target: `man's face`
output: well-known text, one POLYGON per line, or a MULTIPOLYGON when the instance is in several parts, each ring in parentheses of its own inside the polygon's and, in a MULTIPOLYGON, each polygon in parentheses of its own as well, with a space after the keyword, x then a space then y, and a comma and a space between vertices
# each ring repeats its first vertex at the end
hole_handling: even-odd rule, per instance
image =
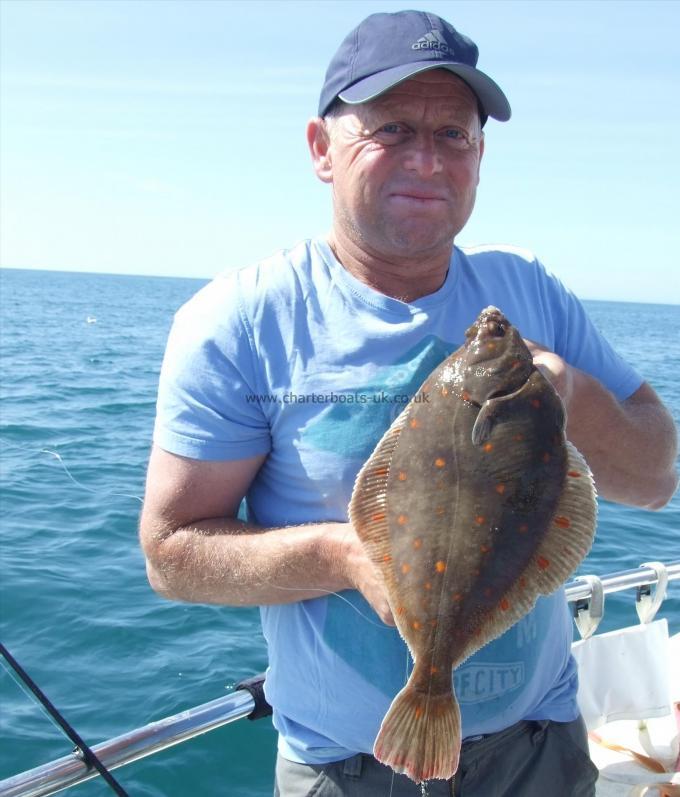
POLYGON ((343 113, 330 122, 330 143, 328 152, 333 193, 336 232, 347 236, 367 254, 385 259, 435 256, 449 249, 453 239, 467 222, 473 208, 483 147, 483 140, 475 95, 461 80, 445 70, 433 70, 417 75, 374 100, 357 106, 347 106, 343 113))

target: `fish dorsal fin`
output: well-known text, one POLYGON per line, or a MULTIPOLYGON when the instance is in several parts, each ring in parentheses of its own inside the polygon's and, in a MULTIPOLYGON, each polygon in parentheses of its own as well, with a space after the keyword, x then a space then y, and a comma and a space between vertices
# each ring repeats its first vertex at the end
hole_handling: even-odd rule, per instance
POLYGON ((552 521, 553 526, 560 530, 562 534, 548 534, 539 548, 532 564, 541 594, 549 594, 556 590, 566 581, 590 550, 595 534, 597 511, 597 496, 592 474, 584 458, 572 443, 567 441, 567 471, 564 488, 552 521))
POLYGON ((492 614, 484 624, 484 638, 481 645, 474 637, 453 666, 460 664, 485 644, 501 635, 531 609, 539 595, 549 595, 563 585, 589 551, 595 534, 597 507, 596 492, 592 474, 584 458, 573 445, 567 441, 567 466, 564 488, 551 524, 551 528, 522 573, 505 595, 501 599, 492 614))
POLYGON ((387 485, 392 458, 409 413, 408 406, 392 424, 382 437, 373 454, 358 473, 349 507, 349 518, 366 549, 371 560, 379 569, 389 584, 393 579, 390 562, 390 551, 386 504, 387 485))

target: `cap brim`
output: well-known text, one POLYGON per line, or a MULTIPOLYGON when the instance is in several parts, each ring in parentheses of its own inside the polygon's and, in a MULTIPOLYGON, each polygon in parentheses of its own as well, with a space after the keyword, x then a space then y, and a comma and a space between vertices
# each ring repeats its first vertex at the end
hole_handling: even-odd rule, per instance
POLYGON ((361 104, 379 96, 399 83, 421 72, 441 68, 446 69, 455 74, 465 81, 476 95, 487 115, 499 121, 508 121, 511 115, 511 109, 508 101, 502 90, 488 75, 473 67, 455 62, 442 61, 415 62, 391 68, 360 80, 339 93, 338 98, 349 104, 361 104))

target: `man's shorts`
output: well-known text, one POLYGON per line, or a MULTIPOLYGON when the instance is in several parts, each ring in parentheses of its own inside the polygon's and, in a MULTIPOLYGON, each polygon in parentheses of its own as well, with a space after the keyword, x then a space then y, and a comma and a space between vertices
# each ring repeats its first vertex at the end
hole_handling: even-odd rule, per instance
MULTIPOLYGON (((426 793, 432 797, 572 797, 594 797, 598 771, 589 758, 587 735, 583 720, 579 718, 573 722, 561 723, 550 721, 523 721, 503 731, 463 743, 459 768, 452 781, 434 780, 426 782, 426 793)), ((377 797, 384 795, 394 797, 422 797, 421 787, 404 775, 398 775, 368 754, 360 754, 347 759, 323 765, 308 765, 291 762, 278 755, 276 767, 275 797, 377 797)))

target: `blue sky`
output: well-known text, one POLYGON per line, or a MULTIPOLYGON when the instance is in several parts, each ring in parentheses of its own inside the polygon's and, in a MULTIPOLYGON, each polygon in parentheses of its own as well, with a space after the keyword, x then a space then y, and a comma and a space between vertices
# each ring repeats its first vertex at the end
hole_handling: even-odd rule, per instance
POLYGON ((414 3, 305 0, 301 2, 207 0, 1 0, 0 189, 0 265, 14 267, 209 277, 226 268, 241 266, 330 228, 329 190, 312 173, 304 137, 305 122, 314 112, 326 64, 346 32, 369 13, 417 6, 445 17, 480 45, 480 66, 502 86, 510 100, 514 118, 506 124, 489 121, 477 208, 457 243, 510 243, 532 249, 553 272, 582 297, 680 303, 678 270, 680 157, 680 3, 672 1, 488 0, 414 3))

